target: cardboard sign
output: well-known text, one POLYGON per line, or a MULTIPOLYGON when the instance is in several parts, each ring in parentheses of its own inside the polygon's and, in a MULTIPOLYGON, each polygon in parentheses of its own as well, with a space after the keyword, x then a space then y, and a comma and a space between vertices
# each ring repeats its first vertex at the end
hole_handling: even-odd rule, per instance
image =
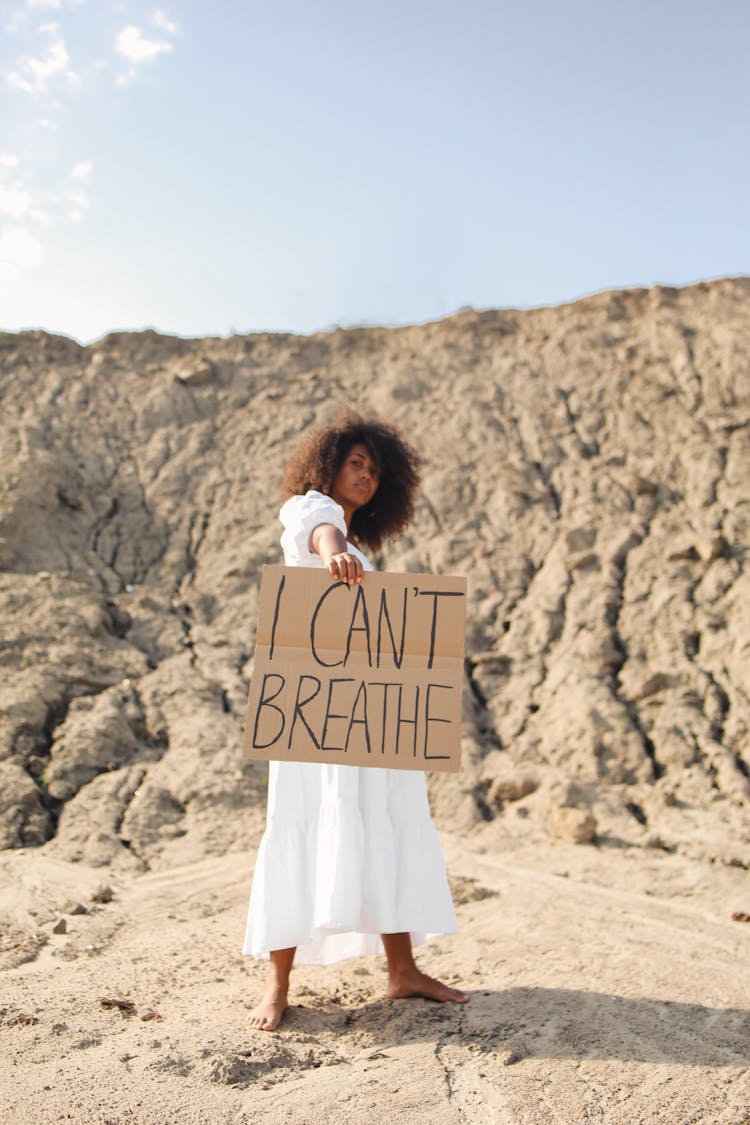
POLYGON ((466 579, 422 574, 365 573, 362 583, 351 587, 336 581, 323 569, 265 566, 262 575, 256 650, 245 725, 244 754, 251 759, 333 763, 411 769, 457 770, 460 765, 460 732, 466 602, 466 579))

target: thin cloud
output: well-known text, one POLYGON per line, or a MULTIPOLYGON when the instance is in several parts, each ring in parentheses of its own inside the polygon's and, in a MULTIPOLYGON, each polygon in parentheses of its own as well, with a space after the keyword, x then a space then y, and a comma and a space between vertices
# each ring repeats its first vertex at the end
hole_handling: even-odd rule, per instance
POLYGON ((0 184, 0 212, 14 219, 19 219, 28 212, 31 204, 31 196, 29 192, 19 187, 6 187, 0 184))
POLYGON ((33 185, 34 169, 23 169, 21 161, 14 153, 0 153, 0 219, 10 220, 15 225, 2 229, 5 240, 4 269, 13 268, 32 269, 41 262, 41 245, 34 232, 63 223, 82 222, 90 206, 89 187, 93 166, 91 160, 80 160, 69 166, 66 185, 62 191, 39 190, 33 185))
POLYGON ((22 227, 10 227, 0 233, 0 266, 11 267, 11 271, 32 269, 40 265, 43 259, 42 244, 29 231, 22 227))
POLYGON ((77 191, 73 191, 68 194, 68 201, 75 206, 76 209, 82 212, 88 208, 89 204, 89 197, 85 192, 77 191))
POLYGON ((117 52, 131 63, 137 65, 141 63, 155 60, 161 54, 173 51, 173 45, 165 40, 159 40, 147 39, 135 25, 129 25, 118 34, 116 41, 117 52))
POLYGON ((70 83, 77 83, 78 77, 69 65, 70 57, 64 41, 57 33, 57 25, 45 25, 45 30, 56 36, 45 54, 38 57, 23 56, 16 61, 16 68, 7 74, 7 80, 10 85, 29 94, 45 94, 50 86, 63 77, 70 83))
POLYGON ((90 208, 94 166, 91 160, 58 151, 50 141, 59 128, 75 92, 86 88, 93 94, 103 81, 110 83, 121 70, 117 85, 126 85, 175 49, 172 40, 180 30, 164 8, 141 4, 139 22, 126 25, 128 5, 110 4, 106 24, 96 21, 102 38, 91 45, 90 53, 73 28, 73 12, 87 0, 20 0, 4 6, 0 0, 0 28, 18 40, 17 50, 0 72, 0 83, 29 97, 15 97, 15 107, 27 119, 21 123, 33 141, 27 154, 0 151, 0 277, 16 277, 43 265, 49 229, 85 221, 90 208))
POLYGON ((28 213, 28 217, 40 226, 47 227, 53 224, 54 220, 52 215, 47 211, 40 207, 32 207, 28 213))
POLYGON ((152 14, 151 19, 152 24, 171 34, 176 34, 178 31, 178 25, 167 16, 162 9, 156 8, 152 14))

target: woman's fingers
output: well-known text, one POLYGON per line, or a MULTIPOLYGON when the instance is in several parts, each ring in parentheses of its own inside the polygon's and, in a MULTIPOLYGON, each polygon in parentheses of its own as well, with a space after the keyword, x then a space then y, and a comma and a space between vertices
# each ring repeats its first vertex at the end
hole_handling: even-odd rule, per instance
POLYGON ((346 552, 333 555, 328 562, 328 569, 331 576, 349 585, 361 582, 363 574, 363 568, 359 559, 347 552, 346 552))
POLYGON ((356 561, 349 553, 345 553, 338 556, 340 580, 350 585, 356 581, 356 561))

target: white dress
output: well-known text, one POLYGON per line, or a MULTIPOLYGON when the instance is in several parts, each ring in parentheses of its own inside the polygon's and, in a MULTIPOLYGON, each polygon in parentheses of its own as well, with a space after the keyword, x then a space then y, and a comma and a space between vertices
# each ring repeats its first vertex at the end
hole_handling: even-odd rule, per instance
MULTIPOLYGON (((381 933, 410 932, 413 945, 439 934, 458 931, 439 838, 430 815, 424 772, 310 763, 270 762, 267 825, 257 854, 243 953, 264 959, 273 950, 297 946, 297 964, 327 964, 365 954, 383 952, 381 933)), ((329 497, 311 490, 304 496, 293 496, 281 509, 280 518, 285 530, 281 539, 286 564, 323 568, 321 557, 309 550, 310 532, 321 523, 331 524, 347 535, 343 509, 329 497)), ((374 568, 352 544, 347 545, 369 571, 374 568)))

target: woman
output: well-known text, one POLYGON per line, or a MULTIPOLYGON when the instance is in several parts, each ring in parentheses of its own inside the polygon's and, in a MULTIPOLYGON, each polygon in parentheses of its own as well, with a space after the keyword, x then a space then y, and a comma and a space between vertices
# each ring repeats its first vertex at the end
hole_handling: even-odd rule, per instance
MULTIPOLYGON (((424 774, 419 771, 288 762, 270 762, 268 817, 255 868, 244 951, 270 960, 265 993, 248 1018, 249 1027, 275 1031, 286 1007, 292 963, 327 964, 359 955, 384 951, 388 960, 388 998, 422 996, 441 1001, 466 1002, 466 995, 422 973, 414 962, 412 946, 438 934, 456 932, 457 926, 440 845, 430 814, 424 774)), ((330 424, 309 434, 287 465, 282 488, 288 498, 280 513, 285 564, 325 568, 333 580, 356 584, 372 566, 357 545, 377 549, 384 540, 403 530, 412 518, 419 473, 419 457, 393 426, 346 411, 330 424)))

